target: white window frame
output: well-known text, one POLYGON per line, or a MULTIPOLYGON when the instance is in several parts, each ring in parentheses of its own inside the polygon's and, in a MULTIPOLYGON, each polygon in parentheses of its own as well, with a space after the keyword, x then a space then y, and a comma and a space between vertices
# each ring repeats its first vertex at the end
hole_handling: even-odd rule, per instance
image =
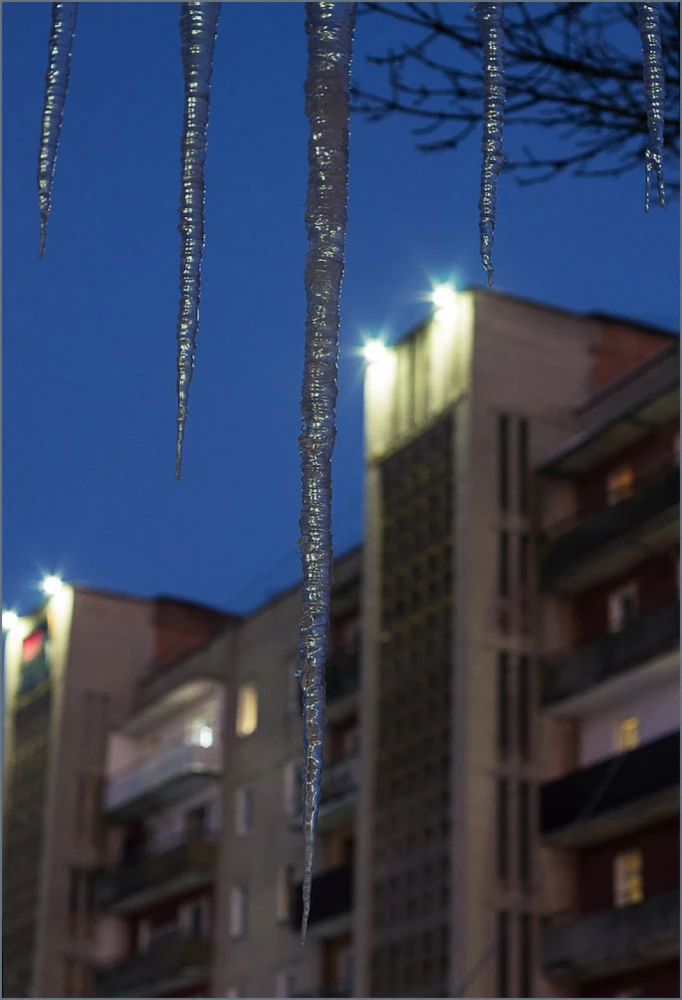
POLYGON ((608 616, 608 626, 610 634, 615 634, 624 630, 629 623, 622 618, 621 611, 624 598, 630 597, 635 607, 635 615, 639 615, 639 586, 637 581, 632 581, 611 592, 608 596, 607 602, 608 616))

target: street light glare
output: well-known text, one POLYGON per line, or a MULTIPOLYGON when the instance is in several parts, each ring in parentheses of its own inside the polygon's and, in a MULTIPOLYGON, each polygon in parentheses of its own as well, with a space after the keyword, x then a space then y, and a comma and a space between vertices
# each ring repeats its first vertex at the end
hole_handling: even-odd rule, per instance
POLYGON ((449 285, 439 285, 434 290, 431 297, 433 304, 437 310, 451 309, 455 306, 456 296, 455 290, 449 285))
POLYGON ((374 364, 382 361, 387 357, 388 349, 382 340, 368 340, 365 344, 363 350, 363 354, 366 361, 370 364, 374 364))
POLYGON ((59 593, 62 587, 62 580, 57 576, 51 575, 44 578, 41 586, 44 593, 49 596, 54 596, 59 593))
POLYGON ((15 611, 8 610, 2 610, 2 627, 3 631, 8 631, 14 628, 19 623, 19 618, 15 611))

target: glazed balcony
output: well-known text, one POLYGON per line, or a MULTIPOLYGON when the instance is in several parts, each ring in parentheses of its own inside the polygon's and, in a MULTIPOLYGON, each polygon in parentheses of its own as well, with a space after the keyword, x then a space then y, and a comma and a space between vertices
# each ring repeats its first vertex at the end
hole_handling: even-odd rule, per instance
POLYGON ((188 839, 167 845, 166 849, 157 853, 144 855, 132 863, 121 865, 118 870, 103 876, 99 899, 102 909, 122 915, 135 913, 202 886, 211 884, 215 876, 217 857, 217 846, 214 839, 205 835, 199 838, 188 839))
POLYGON ((540 797, 541 834, 545 841, 558 847, 574 847, 621 834, 674 814, 679 810, 680 748, 680 735, 677 731, 635 749, 576 771, 542 786, 540 797))
POLYGON ((549 532, 541 572, 543 587, 568 593, 583 589, 601 580, 625 572, 640 559, 643 546, 649 553, 672 547, 679 536, 680 469, 672 459, 634 482, 632 494, 612 505, 586 510, 558 525, 549 532))
POLYGON ((171 934, 156 942, 145 952, 97 972, 95 979, 96 997, 144 997, 178 995, 191 995, 187 992, 207 981, 210 973, 211 945, 210 940, 179 934, 171 934))
POLYGON ((647 897, 639 904, 615 908, 582 916, 558 915, 547 920, 543 937, 543 962, 545 974, 550 980, 576 984, 593 978, 621 973, 655 962, 664 961, 679 954, 680 915, 680 900, 679 889, 647 897))
POLYGON ((113 776, 107 783, 105 794, 105 811, 111 821, 121 823, 139 819, 197 794, 220 779, 222 771, 222 752, 219 742, 207 747, 183 742, 175 744, 147 757, 121 774, 113 776))
MULTIPOLYGON (((550 657, 546 657, 542 666, 542 707, 561 709, 563 703, 568 702, 570 707, 579 699, 583 701, 598 686, 632 672, 646 663, 679 649, 680 631, 680 604, 677 600, 654 610, 635 621, 619 632, 606 635, 594 643, 550 657)), ((675 673, 679 673, 679 661, 671 667, 675 673)))
MULTIPOLYGON (((338 760, 325 763, 323 767, 320 794, 320 801, 317 824, 318 830, 322 832, 333 828, 353 816, 357 804, 358 786, 358 758, 356 754, 352 754, 338 760)), ((298 828, 302 823, 302 805, 299 803, 299 809, 293 820, 293 825, 298 828)))
MULTIPOLYGON (((333 937, 350 930, 353 901, 353 867, 351 863, 323 872, 313 877, 309 923, 309 932, 311 936, 321 938, 333 937)), ((302 896, 302 883, 298 883, 294 888, 291 909, 291 927, 296 933, 300 932, 303 911, 302 896)))

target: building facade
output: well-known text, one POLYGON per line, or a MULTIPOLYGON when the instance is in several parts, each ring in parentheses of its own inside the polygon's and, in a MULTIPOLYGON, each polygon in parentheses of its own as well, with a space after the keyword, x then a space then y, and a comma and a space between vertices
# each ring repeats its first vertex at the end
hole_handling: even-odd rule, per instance
POLYGON ((130 710, 139 677, 153 664, 161 666, 225 628, 228 618, 217 611, 170 600, 142 600, 63 585, 39 610, 14 624, 5 642, 5 722, 3 810, 3 992, 9 996, 93 996, 96 951, 98 877, 105 860, 105 826, 101 805, 106 777, 107 733, 116 720, 130 710))

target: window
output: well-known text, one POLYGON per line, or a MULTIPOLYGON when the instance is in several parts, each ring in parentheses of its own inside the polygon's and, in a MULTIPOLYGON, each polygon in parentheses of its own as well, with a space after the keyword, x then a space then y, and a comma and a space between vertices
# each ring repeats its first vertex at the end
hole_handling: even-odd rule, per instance
POLYGON ((212 727, 206 723, 205 718, 200 718, 192 721, 189 727, 188 742, 192 745, 204 747, 206 748, 212 746, 214 742, 214 732, 212 727))
POLYGON ((284 998, 291 997, 294 992, 294 976, 292 972, 288 970, 284 970, 277 973, 275 981, 275 997, 280 998, 284 998))
POLYGON ((631 496, 634 491, 634 475, 632 467, 628 465, 623 465, 607 475, 606 488, 607 504, 614 505, 631 496))
POLYGON ((253 789, 250 787, 243 786, 236 789, 235 796, 235 831, 238 836, 247 836, 252 832, 253 818, 253 789))
POLYGON ((207 804, 203 804, 186 811, 185 816, 185 828, 188 839, 200 839, 204 837, 208 826, 208 808, 207 804))
POLYGON ((505 880, 508 876, 508 784, 506 779, 500 778, 497 785, 497 870, 499 878, 505 880))
POLYGON ((497 952, 497 993, 500 998, 505 998, 509 996, 509 979, 508 954, 507 950, 508 946, 508 914, 505 912, 499 912, 497 919, 497 936, 496 940, 497 952))
POLYGON ((638 586, 635 581, 612 592, 608 597, 608 626, 611 633, 621 632, 637 618, 638 610, 638 586))
POLYGON ((527 885, 530 879, 531 846, 530 841, 531 832, 530 813, 531 800, 529 782, 521 781, 518 787, 519 857, 519 878, 522 885, 527 885))
POLYGON ((635 717, 629 717, 620 721, 616 727, 614 748, 616 752, 626 752, 634 749, 638 747, 640 742, 639 725, 639 720, 635 717))
POLYGON ((507 531, 502 531, 499 533, 498 550, 498 593, 500 597, 509 597, 509 536, 507 531))
POLYGON ((236 731, 238 737, 243 738, 248 736, 254 733, 257 727, 258 721, 258 699, 256 687, 249 684, 239 687, 237 699, 237 708, 236 731))
POLYGON ((241 994, 238 986, 232 986, 228 988, 225 994, 225 998, 238 998, 243 995, 241 994))
POLYGON ((289 817, 293 817, 299 812, 299 802, 297 774, 297 767, 295 761, 291 761, 284 765, 283 774, 283 804, 285 815, 289 817))
POLYGON ((520 418, 518 425, 518 478, 519 500, 519 513, 522 515, 527 515, 529 506, 528 485, 529 487, 529 424, 527 418, 520 418))
POLYGON ((498 417, 498 487, 499 509, 503 512, 507 512, 509 505, 509 417, 503 414, 498 417))
POLYGON ((234 940, 244 937, 247 933, 248 903, 248 896, 247 887, 242 884, 237 884, 232 886, 230 893, 229 910, 229 935, 234 940))
POLYGON ((286 922, 289 920, 291 911, 291 897, 293 878, 293 865, 287 864, 282 866, 278 869, 276 887, 276 920, 279 922, 286 922))
POLYGON ((641 852, 635 849, 620 853, 614 858, 614 903, 618 908, 641 903, 644 897, 643 885, 642 856, 641 852))
POLYGON ((517 691, 518 705, 518 730, 519 750, 522 758, 525 762, 530 758, 531 742, 531 720, 532 716, 531 709, 530 666, 529 658, 521 655, 518 666, 518 687, 517 691))
POLYGON ((509 654, 501 651, 498 655, 498 695, 497 699, 498 711, 498 749, 501 757, 506 757, 509 751, 510 740, 509 735, 509 679, 510 673, 509 654))
POLYGON ((532 917, 528 914, 522 914, 520 918, 519 933, 520 990, 518 995, 523 998, 529 998, 534 996, 532 985, 532 917))

